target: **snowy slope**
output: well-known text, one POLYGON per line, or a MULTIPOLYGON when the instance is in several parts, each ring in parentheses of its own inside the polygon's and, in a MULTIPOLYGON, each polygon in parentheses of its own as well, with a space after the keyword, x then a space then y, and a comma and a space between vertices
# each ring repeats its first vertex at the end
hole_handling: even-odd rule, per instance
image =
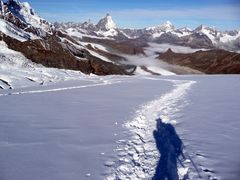
POLYGON ((12 96, 12 100, 7 96, 1 97, 1 105, 7 103, 6 109, 1 108, 0 113, 0 130, 0 150, 0 175, 5 179, 19 180, 42 179, 48 180, 83 179, 103 179, 108 169, 104 164, 108 161, 113 152, 115 146, 115 142, 123 135, 121 124, 131 113, 137 105, 152 98, 153 94, 158 94, 165 91, 169 88, 168 83, 163 83, 167 86, 165 88, 159 87, 152 91, 147 79, 146 84, 150 87, 137 93, 135 88, 141 88, 142 85, 137 80, 129 80, 133 82, 133 86, 129 87, 128 80, 121 77, 111 78, 107 77, 102 80, 96 81, 96 83, 90 83, 86 81, 75 81, 68 85, 60 84, 57 89, 66 88, 61 91, 55 91, 56 85, 47 89, 55 89, 51 92, 41 93, 41 89, 46 89, 45 87, 38 88, 36 93, 26 94, 22 96, 12 96), (11 105, 13 101, 17 104, 26 104, 20 108, 14 105, 12 110, 19 118, 22 113, 28 112, 21 123, 26 128, 20 128, 18 132, 8 126, 15 119, 12 117, 6 122, 6 126, 2 126, 5 121, 6 111, 11 105), (126 80, 126 84, 111 84, 126 80), (149 91, 153 92, 147 96, 141 96, 149 91), (67 91, 68 86, 77 88, 67 91), (29 107, 37 107, 41 108, 33 110, 29 107), (133 101, 126 101, 130 98, 133 101), (39 116, 39 121, 35 118, 39 116), (15 173, 11 173, 12 169, 15 173))
MULTIPOLYGON (((239 76, 189 76, 159 77, 154 76, 138 77, 125 77, 113 76, 77 81, 67 82, 49 86, 14 90, 5 90, 0 93, 1 104, 0 113, 0 176, 7 180, 37 180, 43 179, 47 180, 84 179, 115 179, 115 177, 122 179, 152 179, 159 156, 152 134, 156 124, 155 119, 160 116, 165 122, 173 124, 185 145, 185 150, 190 156, 199 170, 203 179, 237 179, 238 174, 239 154, 238 150, 240 146, 238 139, 240 125, 238 120, 239 114, 238 110, 240 99, 238 91, 239 87, 239 76), (133 166, 137 161, 142 166, 133 166)), ((179 167, 179 173, 185 172, 189 174, 190 179, 198 179, 196 171, 189 160, 184 161, 186 169, 179 167)))

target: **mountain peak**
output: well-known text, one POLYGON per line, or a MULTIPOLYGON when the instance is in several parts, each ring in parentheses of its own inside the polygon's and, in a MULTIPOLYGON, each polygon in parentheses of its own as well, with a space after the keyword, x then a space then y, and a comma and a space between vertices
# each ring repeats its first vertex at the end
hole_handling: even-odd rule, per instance
POLYGON ((200 31, 206 28, 206 26, 202 24, 196 28, 195 31, 200 31))
POLYGON ((182 28, 177 29, 182 32, 191 32, 193 30, 187 27, 184 27, 182 28))
POLYGON ((163 24, 166 25, 172 26, 173 24, 169 21, 167 21, 163 24))
MULTIPOLYGON (((38 16, 34 10, 28 2, 20 2, 16 0, 9 0, 5 2, 1 0, 1 7, 4 3, 5 4, 3 9, 2 7, 2 17, 3 15, 4 19, 20 27, 20 25, 22 29, 32 27, 34 28, 43 30, 47 32, 51 32, 51 27, 52 25, 45 20, 38 16)), ((38 31, 40 30, 35 30, 38 31)))
POLYGON ((116 29, 117 27, 116 23, 115 23, 109 13, 107 13, 105 17, 100 20, 97 25, 97 27, 100 31, 101 30, 107 31, 111 29, 116 29))
POLYGON ((174 26, 170 21, 166 21, 162 26, 167 30, 174 29, 174 26))
POLYGON ((174 25, 169 21, 167 21, 161 25, 156 26, 152 27, 146 28, 147 31, 158 32, 167 31, 165 32, 171 31, 175 29, 174 25))
POLYGON ((216 33, 218 30, 217 31, 216 27, 209 27, 205 25, 202 24, 193 31, 197 32, 201 32, 208 31, 212 33, 216 33))
POLYGON ((21 2, 17 0, 0 0, 0 19, 1 23, 0 32, 10 37, 19 41, 24 41, 39 38, 46 37, 46 35, 52 33, 53 28, 52 28, 51 24, 46 21, 38 16, 32 8, 29 3, 25 2, 21 2))

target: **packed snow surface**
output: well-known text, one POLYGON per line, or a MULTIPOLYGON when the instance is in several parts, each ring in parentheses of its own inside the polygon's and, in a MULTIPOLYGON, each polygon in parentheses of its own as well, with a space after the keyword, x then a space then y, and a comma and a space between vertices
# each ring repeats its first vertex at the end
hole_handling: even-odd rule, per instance
POLYGON ((238 90, 240 86, 240 77, 236 76, 172 76, 168 77, 144 76, 126 77, 122 76, 94 77, 84 78, 80 80, 65 81, 50 85, 21 88, 0 91, 0 178, 7 180, 44 180, 113 179, 151 179, 155 171, 156 164, 160 156, 156 148, 152 133, 156 125, 156 118, 161 117, 165 122, 173 124, 185 146, 184 151, 188 156, 183 162, 185 169, 178 164, 178 171, 180 178, 187 174, 190 179, 237 179, 239 172, 239 155, 240 143, 238 139, 239 135, 240 123, 238 119, 239 115, 240 95, 238 90), (141 165, 134 167, 134 163, 141 165))

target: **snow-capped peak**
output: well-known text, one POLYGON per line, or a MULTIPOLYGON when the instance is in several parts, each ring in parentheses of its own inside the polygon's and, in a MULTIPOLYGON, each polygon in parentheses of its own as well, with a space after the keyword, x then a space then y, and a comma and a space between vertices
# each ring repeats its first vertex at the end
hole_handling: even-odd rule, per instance
POLYGON ((116 23, 115 23, 110 15, 111 14, 108 14, 98 22, 97 27, 99 30, 103 30, 107 31, 113 29, 117 29, 117 27, 116 23))
POLYGON ((174 28, 173 24, 169 21, 166 21, 162 26, 166 28, 167 29, 174 29, 174 28))
POLYGON ((28 2, 20 2, 16 0, 8 0, 6 4, 7 8, 7 9, 5 13, 5 19, 11 19, 11 16, 14 16, 20 20, 20 21, 28 26, 31 26, 35 28, 41 29, 47 32, 49 32, 51 31, 51 27, 52 25, 45 20, 43 19, 39 16, 36 13, 33 9, 28 2), (12 14, 12 15, 8 15, 10 13, 6 13, 9 12, 12 14))
POLYGON ((215 32, 218 30, 214 27, 209 27, 205 25, 201 24, 200 26, 195 29, 195 31, 199 32, 208 31, 215 32))
POLYGON ((191 32, 193 30, 187 27, 182 27, 184 28, 179 28, 178 31, 183 32, 191 32))
POLYGON ((22 7, 22 11, 24 11, 29 14, 33 15, 37 15, 36 14, 32 7, 31 6, 28 2, 23 2, 22 4, 21 2, 23 9, 22 7))
POLYGON ((155 33, 155 32, 159 32, 164 31, 166 32, 174 30, 175 28, 171 22, 169 21, 167 21, 161 25, 152 27, 146 28, 147 31, 151 31, 155 33))

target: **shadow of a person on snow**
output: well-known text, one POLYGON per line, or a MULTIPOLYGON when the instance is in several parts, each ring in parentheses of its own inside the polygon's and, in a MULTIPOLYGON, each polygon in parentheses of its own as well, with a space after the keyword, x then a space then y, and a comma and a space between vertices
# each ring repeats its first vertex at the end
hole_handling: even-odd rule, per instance
POLYGON ((178 180, 179 178, 177 168, 177 160, 180 155, 183 155, 182 151, 183 149, 183 144, 181 140, 177 134, 174 127, 171 124, 163 123, 161 119, 160 118, 156 120, 157 122, 157 130, 153 131, 153 135, 155 139, 157 147, 161 156, 156 169, 155 174, 152 180, 165 180, 165 178, 168 180, 178 180))

